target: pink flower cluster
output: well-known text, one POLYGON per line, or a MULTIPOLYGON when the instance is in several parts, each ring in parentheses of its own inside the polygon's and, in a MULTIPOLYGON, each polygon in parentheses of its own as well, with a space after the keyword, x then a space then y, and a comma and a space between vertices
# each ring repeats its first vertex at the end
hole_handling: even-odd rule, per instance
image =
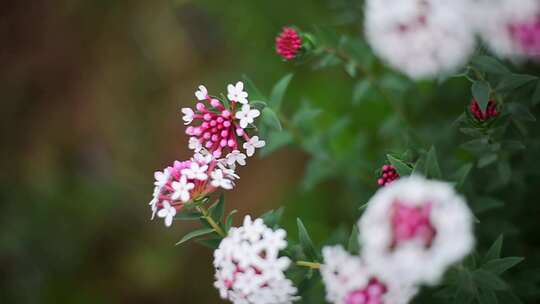
POLYGON ((426 248, 430 247, 437 232, 430 221, 430 214, 432 207, 431 203, 419 206, 408 206, 397 201, 393 204, 392 209, 391 222, 393 238, 391 247, 397 247, 400 243, 414 239, 420 241, 426 248))
POLYGON ((395 168, 391 165, 383 165, 381 172, 381 175, 377 182, 379 186, 385 186, 389 184, 400 177, 395 168))
POLYGON ((371 278, 366 287, 352 291, 353 292, 349 293, 345 300, 345 304, 383 304, 383 296, 387 291, 387 287, 375 278, 371 278))
POLYGON ((282 31, 276 38, 276 52, 285 60, 291 60, 295 58, 298 54, 302 46, 302 40, 299 34, 295 29, 288 27, 284 27, 282 31))
POLYGON ((497 107, 497 104, 495 100, 491 100, 489 101, 485 112, 482 112, 478 103, 476 99, 473 98, 470 105, 470 110, 473 115, 477 120, 481 121, 485 121, 491 118, 498 116, 499 114, 497 107))
POLYGON ((512 24, 509 25, 509 30, 511 34, 512 39, 518 46, 524 54, 530 57, 536 58, 540 58, 540 17, 536 17, 528 22, 524 22, 512 24))

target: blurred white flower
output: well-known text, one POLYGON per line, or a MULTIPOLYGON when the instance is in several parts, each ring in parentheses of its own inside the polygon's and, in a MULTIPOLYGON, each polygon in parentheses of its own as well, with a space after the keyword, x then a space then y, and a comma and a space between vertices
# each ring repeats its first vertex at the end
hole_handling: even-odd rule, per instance
POLYGON ((284 272, 290 266, 290 260, 286 257, 279 257, 278 252, 286 248, 286 232, 281 229, 274 231, 265 225, 261 219, 252 220, 249 216, 245 216, 243 226, 229 229, 227 237, 223 239, 219 247, 214 253, 214 265, 216 269, 214 286, 219 289, 220 296, 236 304, 289 304, 296 300, 295 294, 297 290, 285 276, 284 272))
POLYGON ((472 53, 475 45, 475 37, 473 29, 464 16, 464 11, 469 8, 466 4, 471 0, 367 0, 365 6, 365 33, 368 41, 375 53, 390 65, 411 77, 417 79, 434 77, 452 72, 464 64, 472 53))
POLYGON ((215 170, 211 172, 211 185, 216 188, 220 187, 227 190, 231 190, 232 189, 234 185, 232 181, 225 176, 223 170, 221 169, 215 169, 215 170))
POLYGON ((188 145, 188 147, 190 150, 194 150, 194 152, 198 152, 202 149, 202 145, 199 140, 198 138, 194 137, 190 137, 188 145))
POLYGON ((248 98, 248 93, 244 91, 244 86, 243 82, 240 81, 236 83, 236 85, 229 84, 227 88, 228 92, 227 98, 231 101, 232 101, 238 102, 242 104, 246 104, 248 103, 247 96, 248 98))
POLYGON ((185 175, 188 179, 194 179, 203 181, 207 179, 209 175, 205 174, 208 169, 208 165, 202 165, 202 166, 197 162, 192 162, 189 167, 181 170, 181 174, 185 175))
POLYGON ((177 183, 176 181, 172 183, 172 187, 174 190, 174 192, 171 197, 174 200, 180 199, 181 201, 185 202, 189 201, 190 197, 190 190, 194 189, 194 184, 187 181, 186 175, 182 175, 177 183))
POLYGON ((181 111, 184 114, 182 118, 184 122, 185 126, 186 125, 190 124, 193 120, 194 116, 194 111, 190 108, 189 108, 185 107, 187 108, 182 108, 181 111))
POLYGON ((196 98, 200 101, 206 100, 208 96, 208 92, 205 86, 201 85, 200 85, 195 93, 196 98))
POLYGON ((362 257, 374 272, 383 280, 391 280, 397 278, 415 284, 437 284, 449 266, 463 259, 472 249, 474 244, 473 227, 473 217, 471 212, 463 198, 455 192, 451 184, 436 181, 432 181, 416 176, 404 177, 381 189, 371 198, 365 212, 359 221, 359 240, 362 245, 362 257))
POLYGON ((235 117, 240 120, 240 127, 245 129, 248 125, 253 123, 255 118, 259 116, 260 114, 259 110, 255 109, 251 109, 249 104, 244 104, 241 109, 241 111, 236 112, 235 117))
POLYGON ((164 218, 165 226, 170 227, 172 224, 172 222, 176 213, 176 209, 170 205, 171 204, 167 201, 162 201, 163 207, 157 212, 157 216, 160 218, 164 218))
POLYGON ((154 174, 155 180, 154 185, 157 187, 163 187, 169 180, 171 176, 170 174, 170 170, 171 169, 167 168, 162 171, 156 171, 154 174))
POLYGON ((243 147, 246 151, 247 156, 251 157, 252 156, 254 155, 256 147, 257 148, 261 148, 265 146, 265 142, 264 140, 260 140, 258 136, 252 136, 248 141, 243 144, 243 147))
POLYGON ((246 164, 246 155, 237 150, 234 150, 226 156, 226 161, 228 165, 235 165, 235 163, 237 163, 242 166, 245 166, 246 164))

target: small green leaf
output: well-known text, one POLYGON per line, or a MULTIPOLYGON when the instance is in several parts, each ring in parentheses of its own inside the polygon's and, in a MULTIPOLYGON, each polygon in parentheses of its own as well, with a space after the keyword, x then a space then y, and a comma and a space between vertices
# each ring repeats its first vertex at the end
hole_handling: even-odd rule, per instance
POLYGON ((210 228, 203 228, 191 232, 187 234, 178 242, 174 245, 180 245, 194 238, 212 233, 214 232, 214 229, 210 228))
POLYGON ((262 115, 261 120, 263 124, 271 128, 276 130, 281 131, 282 129, 281 123, 277 115, 271 108, 267 107, 262 110, 262 115))
POLYGON ((356 83, 353 89, 353 91, 352 100, 354 105, 358 105, 362 100, 362 99, 366 97, 371 87, 371 85, 368 79, 362 79, 356 83))
POLYGON ((536 85, 535 90, 532 96, 531 103, 534 106, 538 105, 540 102, 540 81, 537 81, 536 85))
POLYGON ((216 222, 220 223, 224 215, 224 203, 225 199, 223 194, 221 194, 219 198, 209 209, 209 213, 213 220, 214 219, 216 222))
POLYGON ((175 219, 180 220, 198 220, 202 216, 201 213, 197 212, 184 211, 176 214, 175 219))
POLYGON ((482 269, 489 271, 497 275, 501 275, 502 273, 518 264, 524 260, 524 258, 520 257, 507 257, 505 258, 493 259, 486 263, 482 266, 482 269))
POLYGON ((358 227, 355 225, 353 225, 353 226, 350 237, 348 243, 348 251, 353 254, 358 254, 359 250, 358 227))
POLYGON ((426 160, 425 175, 428 177, 433 177, 439 179, 442 177, 441 171, 439 165, 437 158, 437 154, 436 150, 434 146, 432 146, 429 151, 427 155, 426 160))
POLYGON ((479 159, 478 164, 478 168, 483 168, 493 163, 498 159, 498 155, 494 153, 489 154, 485 155, 484 155, 479 159))
POLYGON ((485 256, 483 260, 484 263, 488 262, 488 261, 500 258, 503 242, 503 235, 501 234, 497 239, 491 246, 485 256))
POLYGON ((539 79, 535 76, 524 74, 510 74, 503 78, 502 81, 498 84, 497 89, 497 91, 510 91, 518 88, 525 85, 530 82, 539 79))
POLYGON ((493 198, 487 197, 483 197, 476 200, 476 201, 474 209, 474 212, 479 214, 494 209, 500 208, 504 206, 504 202, 500 200, 493 198))
POLYGON ((220 244, 222 239, 220 238, 211 238, 209 239, 205 239, 195 240, 195 242, 201 245, 210 249, 214 250, 218 248, 220 244))
POLYGON ((474 97, 478 104, 482 112, 486 111, 489 100, 490 92, 490 88, 488 83, 484 81, 475 81, 472 86, 471 88, 473 97, 474 97))
POLYGON ((235 209, 230 212, 225 221, 225 232, 227 233, 232 226, 233 222, 233 218, 234 214, 238 212, 239 211, 235 209))
POLYGON ((486 56, 478 56, 474 58, 473 57, 472 63, 480 70, 488 73, 497 74, 506 74, 510 72, 504 65, 497 60, 492 57, 486 56))
POLYGON ((458 189, 462 187, 471 170, 473 166, 471 163, 466 163, 468 164, 465 164, 458 169, 454 175, 454 179, 456 182, 456 186, 458 189))
POLYGON ((533 114, 529 111, 528 107, 516 102, 512 102, 514 103, 510 103, 506 104, 507 109, 514 119, 522 121, 533 122, 537 121, 533 114))
POLYGON ((267 143, 265 147, 260 150, 260 156, 265 157, 280 149, 281 148, 293 143, 294 139, 291 133, 285 130, 280 131, 282 132, 274 131, 270 132, 267 136, 267 143))
POLYGON ((248 92, 250 101, 251 100, 267 100, 267 99, 255 85, 251 79, 246 75, 242 75, 242 78, 245 86, 245 90, 248 92))
POLYGON ((401 160, 389 154, 387 154, 387 158, 391 165, 396 169, 397 173, 401 176, 407 176, 412 174, 413 168, 412 168, 404 162, 401 160))
POLYGON ((271 107, 274 111, 279 112, 283 99, 284 95, 291 80, 293 76, 293 74, 288 74, 282 78, 276 83, 271 92, 269 103, 269 107, 271 107))
POLYGON ((318 257, 313 243, 307 231, 300 218, 297 218, 298 234, 300 243, 302 247, 303 251, 306 256, 306 257, 310 259, 310 261, 318 261, 318 257))
POLYGON ((504 290, 508 287, 506 283, 499 277, 493 273, 482 269, 478 269, 473 272, 473 276, 475 283, 483 288, 491 290, 504 290))
POLYGON ((273 228, 277 226, 281 220, 284 211, 284 207, 280 207, 279 209, 275 210, 271 210, 262 215, 261 217, 266 225, 273 228))
POLYGON ((457 291, 455 293, 454 298, 452 302, 454 304, 466 304, 471 303, 474 298, 474 296, 476 289, 471 273, 465 269, 458 273, 457 287, 457 291))
POLYGON ((482 289, 484 288, 478 290, 480 291, 477 294, 477 299, 479 303, 480 304, 498 304, 498 301, 496 295, 494 291, 489 289, 482 289))

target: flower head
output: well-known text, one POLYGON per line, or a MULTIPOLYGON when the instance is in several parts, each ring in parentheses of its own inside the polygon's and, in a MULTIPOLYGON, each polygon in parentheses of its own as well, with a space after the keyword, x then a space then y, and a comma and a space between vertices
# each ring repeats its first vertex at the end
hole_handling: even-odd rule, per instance
POLYGON ((286 232, 281 229, 274 231, 265 225, 261 219, 252 220, 250 216, 246 216, 242 227, 231 228, 226 238, 223 239, 218 248, 214 253, 214 265, 216 269, 214 285, 219 291, 222 298, 227 299, 236 304, 288 304, 297 299, 294 295, 298 292, 290 280, 286 278, 284 273, 291 263, 288 257, 279 257, 279 251, 285 249, 287 244, 285 240, 286 232))
POLYGON ((284 27, 282 31, 276 38, 276 52, 285 60, 291 60, 295 58, 298 54, 302 46, 302 40, 299 34, 295 29, 288 27, 284 27))
POLYGON ((253 137, 248 140, 248 141, 244 143, 243 147, 246 151, 247 156, 249 156, 250 157, 254 155, 256 147, 257 148, 261 148, 265 146, 265 142, 264 140, 260 140, 258 136, 253 136, 253 137))
POLYGON ((251 126, 260 115, 260 111, 251 107, 248 103, 247 99, 248 95, 244 90, 244 86, 242 82, 237 82, 237 85, 228 85, 228 97, 230 104, 227 108, 223 102, 209 95, 205 88, 201 86, 196 93, 199 99, 206 96, 203 100, 197 103, 194 111, 188 108, 183 109, 185 123, 191 125, 186 128, 186 132, 190 137, 189 144, 189 148, 197 152, 203 148, 209 151, 214 157, 218 158, 225 153, 229 153, 240 148, 244 142, 249 140, 248 132, 253 132, 251 126))
POLYGON ((376 54, 386 61, 389 65, 414 78, 428 78, 452 72, 464 64, 474 50, 475 40, 474 32, 469 23, 463 21, 463 11, 467 9, 466 0, 455 0, 451 1, 439 0, 407 1, 381 0, 368 0, 366 3, 365 28, 367 39, 376 54), (400 46, 400 50, 396 50, 396 46, 400 46))
POLYGON ((387 186, 380 189, 370 200, 363 216, 359 221, 360 233, 359 238, 362 245, 362 255, 375 273, 383 280, 390 280, 397 278, 416 284, 437 284, 448 267, 464 258, 473 249, 474 241, 472 219, 472 214, 462 197, 458 195, 450 184, 429 180, 416 176, 411 177, 403 177, 387 186))
POLYGON ((417 289, 411 285, 402 283, 398 280, 388 280, 384 281, 375 275, 359 256, 353 256, 348 253, 340 246, 323 247, 324 264, 321 267, 321 273, 326 289, 326 299, 330 302, 336 304, 370 304, 372 303, 407 304, 417 292, 417 289))
POLYGON ((474 117, 479 121, 485 121, 491 118, 498 116, 499 114, 496 101, 495 100, 491 100, 489 101, 485 112, 482 112, 479 105, 477 101, 473 98, 470 105, 470 110, 474 117))
POLYGON ((377 182, 379 186, 385 186, 389 184, 400 177, 395 168, 391 165, 383 165, 381 172, 381 175, 377 182))
POLYGON ((213 192, 219 187, 229 190, 234 187, 233 180, 238 178, 232 167, 221 165, 222 160, 218 160, 214 158, 206 150, 201 150, 200 153, 196 153, 191 160, 181 162, 175 161, 173 165, 168 167, 164 170, 155 173, 155 186, 152 199, 149 204, 152 212, 152 220, 156 214, 161 218, 164 218, 166 226, 171 226, 174 215, 179 211, 187 204, 200 199, 213 192), (212 179, 210 182, 209 175, 212 179))

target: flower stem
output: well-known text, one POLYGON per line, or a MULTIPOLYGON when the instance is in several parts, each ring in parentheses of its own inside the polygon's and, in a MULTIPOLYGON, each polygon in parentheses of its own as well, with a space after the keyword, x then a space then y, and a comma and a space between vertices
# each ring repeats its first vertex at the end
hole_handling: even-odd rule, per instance
POLYGON ((320 269, 321 265, 320 263, 304 261, 297 261, 296 264, 297 266, 306 267, 312 269, 320 269))
POLYGON ((202 216, 214 230, 215 232, 223 238, 227 235, 225 233, 223 230, 215 221, 209 214, 207 210, 203 207, 201 206, 197 206, 196 209, 204 216, 202 216))

